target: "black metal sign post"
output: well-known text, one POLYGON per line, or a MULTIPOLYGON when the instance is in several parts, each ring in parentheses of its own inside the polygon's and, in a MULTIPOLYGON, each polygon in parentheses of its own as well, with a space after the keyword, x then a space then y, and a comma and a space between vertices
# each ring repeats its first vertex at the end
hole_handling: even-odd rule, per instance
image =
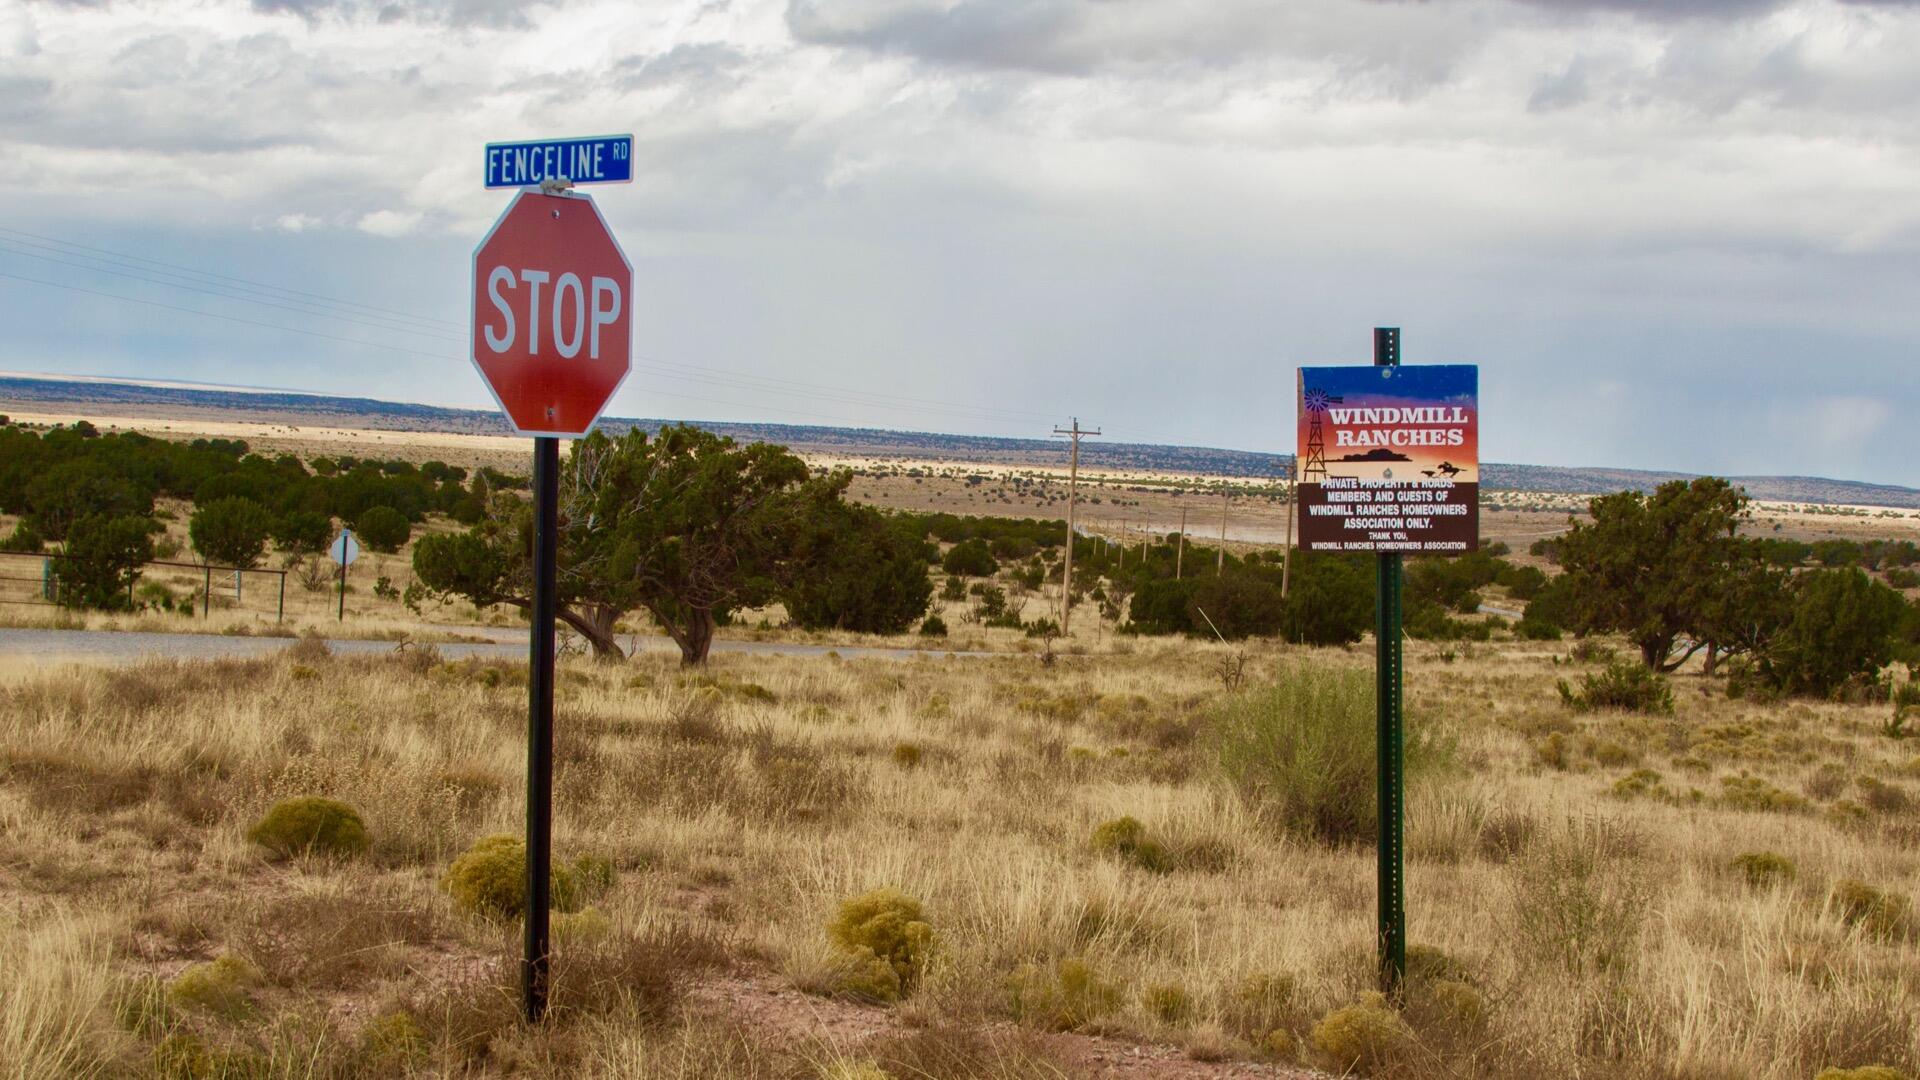
POLYGON ((530 653, 526 849, 527 880, 522 971, 523 1012, 528 1023, 540 1022, 547 1005, 550 971, 550 886, 553 754, 553 706, 558 527, 557 512, 559 477, 558 438, 536 437, 533 476, 535 518, 530 653))
MULTIPOLYGON (((1377 554, 1376 649, 1378 849, 1378 928, 1380 985, 1384 993, 1397 997, 1404 974, 1406 961, 1406 927, 1404 881, 1404 740, 1402 706, 1402 597, 1403 557, 1399 552, 1377 554)), ((1374 367, 1397 367, 1400 363, 1400 329, 1377 327, 1374 331, 1374 367)))

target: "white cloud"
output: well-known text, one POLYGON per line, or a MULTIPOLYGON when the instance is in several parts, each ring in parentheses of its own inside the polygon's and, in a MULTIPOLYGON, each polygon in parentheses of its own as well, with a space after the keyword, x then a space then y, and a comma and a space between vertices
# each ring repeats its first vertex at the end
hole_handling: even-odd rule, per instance
POLYGON ((365 214, 358 221, 356 227, 361 231, 375 236, 391 238, 404 236, 419 229, 423 216, 417 212, 399 211, 384 209, 365 214))
MULTIPOLYGON (((297 245, 301 270, 333 265, 345 290, 389 274, 438 320, 464 323, 461 259, 502 205, 477 183, 483 142, 545 134, 634 131, 637 181, 599 194, 654 298, 643 351, 723 369, 854 385, 993 408, 1106 409, 1108 426, 1279 450, 1271 421, 1286 363, 1348 356, 1374 320, 1406 323, 1410 357, 1483 360, 1508 416, 1489 416, 1489 456, 1646 464, 1752 460, 1750 471, 1787 471, 1779 441, 1749 430, 1647 420, 1734 403, 1763 415, 1801 400, 1810 369, 1845 382, 1829 393, 1920 407, 1906 364, 1920 335, 1907 316, 1920 239, 1920 5, 1799 0, 1433 0, 1217 0, 1204 8, 1143 0, 756 0, 508 6, 477 0, 206 0, 193 6, 114 0, 100 5, 18 5, 1 13, 0 182, 0 224, 23 222, 37 196, 60 195, 63 230, 159 248, 258 222, 256 244, 297 245), (1612 410, 1572 441, 1557 416, 1573 385, 1658 387, 1658 405, 1612 410)), ((688 386, 635 378, 631 410, 715 415, 688 386)), ((394 372, 390 395, 442 396, 460 375, 394 372)), ((1859 466, 1848 447, 1796 448, 1797 470, 1859 466)), ((1920 454, 1920 434, 1885 425, 1886 461, 1920 454)), ((280 250, 251 251, 263 274, 291 272, 280 250)), ((0 289, 0 318, 38 302, 0 289)), ((930 425, 929 416, 869 414, 873 422, 930 425)), ((794 406, 735 391, 743 406, 794 406)), ((305 363, 285 383, 338 367, 305 363)), ((55 336, 19 347, 62 351, 55 336)))

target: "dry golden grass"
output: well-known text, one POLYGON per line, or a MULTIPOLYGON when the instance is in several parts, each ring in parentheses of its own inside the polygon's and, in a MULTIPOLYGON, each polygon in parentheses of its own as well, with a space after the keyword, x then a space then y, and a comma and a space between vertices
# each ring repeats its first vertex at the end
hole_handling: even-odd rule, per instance
MULTIPOLYGON (((1209 743, 1220 647, 1140 641, 1115 654, 902 661, 726 656, 694 676, 653 655, 620 665, 568 661, 558 685, 556 853, 616 872, 560 929, 555 1024, 531 1033, 514 1023, 514 929, 459 913, 439 885, 449 862, 479 836, 520 831, 525 673, 512 664, 441 663, 427 653, 350 659, 303 652, 259 660, 7 672, 0 704, 0 912, 0 1072, 9 1075, 367 1075, 1073 1077, 1100 1073, 1050 1028, 1181 1049, 1188 1057, 1121 1075, 1205 1076, 1203 1061, 1285 1056, 1334 1068, 1313 1042, 1321 1019, 1371 988, 1373 853, 1283 834, 1220 777, 1209 743), (886 887, 919 901, 936 943, 909 997, 887 1010, 845 1002, 846 957, 824 930, 844 900, 886 887), (274 860, 244 837, 272 802, 317 794, 355 806, 373 840, 361 858, 274 860), (245 975, 213 1010, 165 987, 186 968, 227 954, 245 975), (1131 816, 1167 856, 1148 866, 1090 842, 1098 825, 1131 816)), ((1698 677, 1678 680, 1675 717, 1568 712, 1552 689, 1569 665, 1538 644, 1503 643, 1445 663, 1435 648, 1410 646, 1409 712, 1453 736, 1455 764, 1411 792, 1408 892, 1418 977, 1400 1013, 1414 1037, 1366 1059, 1383 1076, 1808 1079, 1825 1066, 1919 1066, 1914 1007, 1920 972, 1910 924, 1863 918, 1833 886, 1853 878, 1898 899, 1920 892, 1920 829, 1885 791, 1913 792, 1914 747, 1879 736, 1877 707, 1731 701, 1698 677), (1799 798, 1798 809, 1726 798, 1743 776, 1799 798), (1754 851, 1786 856, 1796 871, 1755 881, 1736 859, 1754 851)), ((1252 647, 1252 669, 1265 677, 1294 665, 1365 666, 1368 652, 1252 647)))

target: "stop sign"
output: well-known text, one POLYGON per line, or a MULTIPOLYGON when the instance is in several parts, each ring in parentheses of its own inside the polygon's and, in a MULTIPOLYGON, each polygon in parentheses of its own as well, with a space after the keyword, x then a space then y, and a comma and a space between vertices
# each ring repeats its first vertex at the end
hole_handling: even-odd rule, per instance
POLYGON ((630 370, 632 270, 591 198, 581 194, 553 195, 528 190, 517 195, 474 252, 472 352, 473 362, 517 432, 526 436, 579 436, 589 431, 630 370))

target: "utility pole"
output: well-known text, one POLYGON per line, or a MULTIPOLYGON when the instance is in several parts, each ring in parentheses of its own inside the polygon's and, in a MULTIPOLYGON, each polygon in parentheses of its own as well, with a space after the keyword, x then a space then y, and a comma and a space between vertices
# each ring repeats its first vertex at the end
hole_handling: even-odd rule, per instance
POLYGON ((1218 553, 1216 571, 1217 576, 1223 574, 1227 528, 1228 510, 1230 503, 1230 490, 1223 486, 1223 498, 1220 537, 1220 545, 1218 553))
POLYGON ((1183 506, 1181 510, 1181 518, 1176 558, 1176 581, 1182 578, 1185 537, 1187 524, 1187 509, 1183 506))
POLYGON ((1288 483, 1287 510, 1283 554, 1282 601, 1288 597, 1290 572, 1290 558, 1293 545, 1293 523, 1295 503, 1297 496, 1297 484, 1290 483, 1292 470, 1287 470, 1283 475, 1283 482, 1288 483))
POLYGON ((1068 637, 1071 603, 1071 591, 1074 543, 1075 537, 1075 513, 1077 482, 1077 469, 1081 437, 1088 435, 1099 436, 1101 431, 1081 429, 1076 416, 1070 429, 1055 428, 1053 434, 1057 436, 1069 436, 1071 440, 1070 473, 1067 519, 1067 539, 1063 578, 1060 625, 1062 638, 1068 637))

